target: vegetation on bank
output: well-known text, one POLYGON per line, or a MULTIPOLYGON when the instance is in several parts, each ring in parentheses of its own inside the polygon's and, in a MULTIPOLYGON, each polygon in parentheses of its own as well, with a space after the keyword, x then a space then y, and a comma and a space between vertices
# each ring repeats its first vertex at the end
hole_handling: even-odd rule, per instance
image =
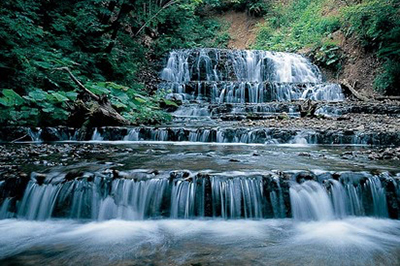
POLYGON ((355 36, 366 51, 370 53, 376 53, 383 65, 379 75, 375 79, 374 88, 379 92, 392 95, 400 95, 400 3, 396 0, 364 0, 360 1, 348 0, 294 0, 290 1, 273 1, 273 4, 267 3, 270 9, 265 17, 266 21, 260 27, 256 42, 253 48, 288 52, 307 51, 308 55, 312 57, 315 62, 321 66, 340 72, 345 55, 339 45, 338 40, 333 37, 336 32, 342 32, 347 38, 355 36))
POLYGON ((169 119, 169 115, 160 108, 171 103, 167 101, 157 92, 149 92, 144 85, 145 79, 140 76, 145 72, 151 72, 151 62, 163 55, 172 48, 186 48, 202 46, 223 46, 227 36, 218 35, 220 27, 219 22, 204 17, 201 1, 185 0, 136 0, 76 0, 72 1, 40 0, 2 0, 0 7, 0 124, 41 126, 45 125, 66 124, 67 120, 74 108, 74 104, 80 96, 80 90, 67 72, 60 70, 67 67, 78 81, 96 95, 106 95, 114 108, 132 123, 157 123, 169 119))

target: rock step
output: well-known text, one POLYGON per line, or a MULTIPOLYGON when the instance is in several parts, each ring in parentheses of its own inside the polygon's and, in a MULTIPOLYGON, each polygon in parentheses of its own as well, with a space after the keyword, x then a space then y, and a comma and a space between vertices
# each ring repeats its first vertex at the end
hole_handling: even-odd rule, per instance
POLYGON ((275 101, 284 101, 289 102, 295 100, 305 100, 309 99, 323 101, 341 101, 345 99, 340 85, 331 83, 279 83, 263 82, 259 83, 255 82, 192 82, 184 83, 169 82, 159 84, 160 89, 171 93, 166 97, 174 100, 198 100, 202 102, 219 103, 265 103, 275 101))
POLYGON ((3 127, 0 131, 0 139, 7 142, 19 139, 19 141, 74 141, 78 140, 117 141, 172 141, 177 142, 181 141, 215 143, 246 143, 269 144, 314 144, 333 145, 337 144, 348 145, 379 145, 388 146, 393 145, 400 146, 400 132, 374 131, 368 132, 353 130, 307 130, 276 128, 223 127, 146 127, 107 127, 87 129, 86 134, 74 128, 62 127, 28 128, 24 127, 3 127))

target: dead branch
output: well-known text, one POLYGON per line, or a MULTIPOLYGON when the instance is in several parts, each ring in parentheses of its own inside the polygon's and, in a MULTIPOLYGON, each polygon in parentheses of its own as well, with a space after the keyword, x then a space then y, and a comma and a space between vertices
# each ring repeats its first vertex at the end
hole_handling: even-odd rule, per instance
MULTIPOLYGON (((369 98, 366 97, 357 92, 354 88, 355 86, 351 86, 347 80, 342 80, 340 83, 341 85, 349 90, 353 96, 362 101, 369 101, 369 98)), ((353 84, 355 85, 357 83, 353 84)))
POLYGON ((29 135, 27 134, 23 135, 22 137, 12 140, 11 143, 14 143, 18 141, 23 139, 29 135))
POLYGON ((97 101, 101 100, 100 99, 100 97, 96 95, 86 88, 72 73, 68 67, 62 67, 54 69, 57 70, 66 71, 69 75, 70 77, 73 81, 80 89, 84 91, 88 94, 94 99, 97 101))
POLYGON ((161 7, 161 9, 157 12, 149 19, 143 23, 143 24, 135 34, 134 36, 137 36, 147 25, 149 23, 156 17, 160 14, 159 13, 170 6, 178 2, 178 0, 172 0, 170 1, 161 7))

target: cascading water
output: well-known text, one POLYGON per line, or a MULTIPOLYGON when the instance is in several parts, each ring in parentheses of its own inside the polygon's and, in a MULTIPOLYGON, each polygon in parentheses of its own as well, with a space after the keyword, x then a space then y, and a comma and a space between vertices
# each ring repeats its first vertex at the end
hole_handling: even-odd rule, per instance
POLYGON ((386 200, 386 193, 384 188, 382 187, 380 179, 375 176, 367 177, 364 185, 356 186, 352 184, 343 184, 336 180, 328 180, 327 188, 322 184, 312 181, 307 181, 301 184, 292 185, 290 189, 290 195, 293 217, 299 220, 329 220, 335 218, 343 218, 349 216, 357 216, 370 215, 376 217, 388 217, 388 206, 386 200), (366 213, 363 200, 365 201, 366 193, 372 200, 368 208, 372 207, 370 211, 366 213))
POLYGON ((250 218, 283 218, 291 215, 295 220, 328 220, 350 216, 361 216, 388 217, 387 193, 381 182, 382 178, 396 184, 394 180, 388 177, 365 174, 357 181, 357 176, 350 178, 345 175, 338 180, 330 178, 319 181, 297 181, 296 174, 291 174, 291 180, 285 180, 275 175, 267 174, 250 174, 230 173, 214 175, 161 173, 156 176, 142 172, 130 173, 131 178, 121 179, 114 179, 100 175, 79 180, 38 185, 37 181, 30 181, 21 201, 16 204, 17 212, 10 212, 10 201, 6 200, 0 208, 1 219, 14 216, 30 220, 44 220, 54 217, 61 217, 79 219, 104 220, 112 219, 139 220, 151 218, 172 218, 219 217, 227 219, 250 218))
POLYGON ((181 99, 188 100, 204 100, 214 103, 264 103, 272 101, 288 101, 306 99, 325 101, 340 101, 344 99, 340 86, 336 84, 323 83, 321 74, 318 68, 301 55, 286 53, 278 53, 265 51, 202 49, 196 50, 176 50, 171 52, 166 66, 161 73, 161 78, 167 82, 161 85, 161 89, 168 90, 174 94, 180 94, 181 99))
MULTIPOLYGON (((372 144, 400 143, 400 135, 375 135, 367 132, 303 130, 236 125, 233 122, 241 119, 264 119, 265 117, 278 117, 279 119, 300 116, 303 104, 296 100, 341 101, 344 97, 340 85, 324 83, 319 70, 301 55, 263 51, 217 50, 216 49, 177 50, 171 52, 161 77, 164 81, 159 90, 168 90, 169 96, 184 103, 175 111, 172 123, 159 126, 101 127, 84 132, 66 127, 25 130, 34 142, 66 140, 73 143, 46 143, 73 155, 72 165, 69 156, 62 156, 56 169, 50 169, 46 160, 38 160, 35 168, 44 169, 40 164, 46 161, 46 167, 43 171, 46 174, 0 180, 0 264, 14 253, 23 258, 41 253, 40 248, 46 248, 37 264, 65 261, 81 264, 93 256, 93 265, 136 264, 200 265, 202 260, 189 260, 196 251, 205 263, 225 255, 225 265, 248 264, 265 264, 267 253, 276 259, 272 261, 268 258, 268 265, 343 265, 343 260, 332 260, 334 251, 339 259, 346 253, 346 263, 357 265, 365 250, 382 251, 385 246, 384 256, 378 254, 379 264, 383 256, 388 264, 397 264, 387 255, 386 247, 398 247, 399 221, 373 218, 400 218, 400 175, 391 172, 378 173, 385 167, 342 161, 332 147, 309 146, 308 144, 372 144), (259 254, 259 261, 247 255, 259 254), (83 144, 76 140, 92 140, 83 144), (263 144, 290 144, 269 146, 263 144)), ((335 103, 319 103, 318 114, 334 116, 341 113, 333 107, 335 103)))

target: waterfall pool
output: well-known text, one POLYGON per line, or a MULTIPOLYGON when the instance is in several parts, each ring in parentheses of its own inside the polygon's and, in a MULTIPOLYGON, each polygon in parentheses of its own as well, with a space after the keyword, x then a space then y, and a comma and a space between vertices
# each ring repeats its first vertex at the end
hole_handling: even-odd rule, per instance
POLYGON ((50 220, 45 222, 16 220, 0 220, 0 265, 57 265, 61 264, 72 265, 397 265, 400 261, 400 221, 361 217, 336 220, 309 222, 298 222, 291 219, 241 220, 159 220, 131 221, 113 220, 102 222, 92 222, 82 223, 70 220, 50 220))

